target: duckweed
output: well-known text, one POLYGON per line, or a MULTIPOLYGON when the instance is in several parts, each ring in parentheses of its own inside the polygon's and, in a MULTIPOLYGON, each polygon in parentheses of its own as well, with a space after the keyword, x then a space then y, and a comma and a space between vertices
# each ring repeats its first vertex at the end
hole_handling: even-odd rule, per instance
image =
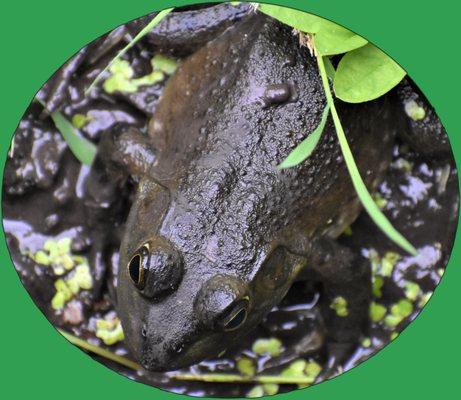
POLYGON ((430 299, 433 293, 434 292, 427 292, 422 295, 418 305, 422 308, 423 307, 425 306, 430 299))
POLYGON ((396 263, 401 257, 400 255, 394 252, 393 252, 388 251, 384 256, 381 261, 381 265, 380 274, 385 277, 389 277, 391 276, 396 263))
POLYGON ((281 341, 275 338, 268 339, 258 339, 253 343, 252 350, 255 354, 259 355, 268 354, 275 357, 281 354, 282 345, 281 341))
POLYGON ((238 360, 236 364, 237 368, 242 375, 249 376, 254 376, 256 372, 256 368, 254 364, 253 360, 247 357, 243 357, 238 360))
POLYGON ((106 345, 112 345, 124 339, 124 335, 120 321, 117 317, 112 319, 98 319, 96 322, 96 336, 102 340, 106 345))
POLYGON ((253 387, 246 395, 247 398, 254 398, 263 397, 265 394, 262 385, 257 385, 253 387))
MULTIPOLYGON (((386 252, 384 256, 381 259, 379 255, 374 249, 370 249, 368 256, 371 263, 372 271, 375 280, 377 276, 386 277, 391 277, 394 268, 398 260, 402 257, 397 253, 390 251, 386 252)), ((379 294, 383 283, 378 282, 377 285, 381 285, 379 288, 378 292, 379 294)))
POLYGON ((277 394, 279 390, 279 385, 274 383, 265 383, 267 384, 258 385, 254 386, 247 394, 246 397, 249 398, 254 398, 261 397, 267 395, 269 396, 277 394))
POLYGON ((156 55, 151 59, 152 72, 139 78, 133 78, 134 72, 128 61, 120 59, 115 60, 109 69, 111 76, 105 80, 103 87, 106 92, 110 94, 116 92, 133 93, 137 91, 140 86, 146 86, 153 85, 164 80, 167 75, 173 74, 177 66, 177 62, 162 55, 156 55))
POLYGON ((416 283, 409 281, 405 283, 405 293, 407 298, 412 301, 416 301, 421 291, 420 286, 416 283))
POLYGON ((71 121, 72 124, 75 128, 80 129, 81 129, 88 123, 92 120, 92 117, 84 114, 80 114, 78 113, 74 115, 73 114, 71 121))
POLYGON ((387 200, 384 198, 382 196, 379 192, 377 192, 373 194, 373 199, 376 204, 380 210, 384 209, 385 208, 387 204, 387 200))
POLYGON ((424 119, 426 114, 424 108, 418 105, 415 100, 411 100, 407 102, 406 102, 404 106, 404 109, 406 113, 409 117, 415 121, 418 121, 424 119))
POLYGON ((168 75, 172 75, 175 71, 177 67, 177 62, 174 60, 170 58, 165 57, 164 55, 158 54, 153 57, 151 61, 151 64, 154 70, 157 70, 163 72, 168 75))
POLYGON ((378 322, 382 320, 386 314, 387 310, 387 308, 379 303, 373 302, 370 304, 370 317, 373 322, 378 322))
POLYGON ((402 299, 397 303, 391 306, 390 313, 385 317, 384 321, 387 326, 393 328, 400 324, 406 317, 410 316, 413 311, 413 305, 410 301, 406 299, 402 299))
POLYGON ((35 254, 30 253, 26 254, 38 264, 52 267, 55 275, 60 276, 73 269, 77 264, 87 264, 86 258, 71 254, 71 247, 72 239, 67 237, 57 240, 47 240, 44 244, 43 249, 36 252, 35 254))
POLYGON ((384 284, 384 281, 382 277, 378 276, 373 276, 372 279, 372 292, 374 297, 376 298, 380 298, 382 295, 382 288, 384 284))
POLYGON ((56 292, 51 301, 51 305, 53 309, 58 310, 62 309, 67 302, 69 301, 82 290, 88 290, 92 288, 93 284, 92 277, 90 273, 88 264, 81 264, 76 267, 71 276, 65 279, 59 278, 55 283, 56 292))
POLYGON ((341 296, 339 296, 334 299, 330 305, 330 308, 334 310, 338 316, 342 317, 346 317, 348 315, 347 302, 345 298, 341 296))
POLYGON ((286 377, 299 378, 303 378, 306 382, 302 384, 297 384, 300 388, 308 386, 315 382, 316 379, 322 370, 320 365, 314 361, 309 362, 303 359, 293 361, 288 367, 283 370, 280 375, 286 377))

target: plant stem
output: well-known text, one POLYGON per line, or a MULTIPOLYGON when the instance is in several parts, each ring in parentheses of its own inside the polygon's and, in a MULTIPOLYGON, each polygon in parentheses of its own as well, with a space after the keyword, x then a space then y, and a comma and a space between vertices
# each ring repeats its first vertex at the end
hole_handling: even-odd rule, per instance
POLYGON ((325 67, 323 57, 317 54, 317 59, 319 70, 328 104, 329 104, 332 116, 339 142, 344 158, 347 167, 357 194, 365 209, 375 223, 389 238, 403 249, 412 255, 416 255, 417 252, 413 245, 406 240, 392 225, 373 200, 365 185, 355 162, 337 112, 331 92, 325 67))
POLYGON ((98 346, 90 343, 86 341, 68 333, 62 330, 58 329, 58 330, 68 341, 77 346, 83 349, 110 360, 118 363, 124 366, 134 370, 139 370, 143 368, 140 365, 131 360, 127 359, 126 357, 120 356, 98 346))
POLYGON ((170 8, 161 11, 132 39, 109 63, 97 76, 85 92, 85 95, 88 95, 91 91, 99 82, 102 78, 105 73, 112 65, 116 60, 120 58, 132 47, 141 39, 151 30, 163 20, 174 8, 170 8))
POLYGON ((295 384, 310 385, 316 380, 312 377, 300 376, 260 375, 252 376, 246 376, 234 374, 173 374, 168 377, 176 380, 189 381, 194 381, 218 383, 259 383, 264 384, 268 383, 283 384, 295 384))
MULTIPOLYGON (((302 376, 298 377, 291 377, 275 375, 246 376, 235 374, 190 374, 173 373, 167 375, 171 379, 185 381, 194 381, 216 383, 258 383, 295 384, 310 385, 316 380, 311 377, 302 376)), ((102 357, 118 363, 133 370, 141 370, 142 366, 125 357, 117 355, 110 351, 88 342, 62 330, 58 330, 68 341, 84 350, 91 352, 102 357)))

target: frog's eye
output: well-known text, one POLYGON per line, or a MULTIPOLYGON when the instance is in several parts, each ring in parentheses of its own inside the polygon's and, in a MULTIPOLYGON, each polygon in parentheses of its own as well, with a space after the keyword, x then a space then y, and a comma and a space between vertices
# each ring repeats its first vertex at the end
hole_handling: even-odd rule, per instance
POLYGON ((228 311, 225 312, 221 320, 221 325, 225 331, 232 331, 238 329, 246 321, 248 310, 247 312, 248 306, 248 298, 244 298, 244 299, 238 302, 234 306, 230 307, 228 311))
POLYGON ((127 267, 130 278, 136 287, 141 290, 144 288, 145 282, 145 270, 147 269, 149 254, 149 248, 148 244, 145 244, 134 254, 129 262, 127 267))

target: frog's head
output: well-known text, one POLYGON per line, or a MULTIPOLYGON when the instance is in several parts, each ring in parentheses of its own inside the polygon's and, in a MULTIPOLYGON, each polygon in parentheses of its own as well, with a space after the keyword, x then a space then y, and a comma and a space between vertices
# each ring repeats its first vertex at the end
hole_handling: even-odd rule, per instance
POLYGON ((271 248, 257 245, 258 252, 245 253, 241 248, 234 247, 230 238, 222 254, 217 249, 216 237, 209 234, 207 227, 197 228, 185 227, 185 221, 194 219, 189 209, 180 208, 179 212, 170 202, 169 193, 152 186, 149 190, 141 189, 131 210, 121 250, 117 292, 117 310, 122 322, 126 340, 135 357, 146 369, 159 371, 178 369, 221 354, 257 325, 285 294, 292 281, 293 269, 296 263, 281 247, 271 248), (197 229, 196 235, 182 234, 189 229, 197 229), (161 229, 168 223, 169 229, 161 229))

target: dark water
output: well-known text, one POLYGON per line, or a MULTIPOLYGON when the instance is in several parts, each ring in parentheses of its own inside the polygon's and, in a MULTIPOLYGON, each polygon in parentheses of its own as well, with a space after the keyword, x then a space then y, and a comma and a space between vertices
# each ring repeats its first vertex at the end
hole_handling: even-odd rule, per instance
MULTIPOLYGON (((23 284, 39 308, 55 326, 120 355, 130 357, 122 340, 108 346, 96 335, 102 320, 116 321, 113 299, 118 258, 118 246, 136 182, 129 180, 114 197, 112 204, 104 213, 97 214, 83 199, 83 183, 90 170, 77 161, 41 106, 35 102, 27 110, 16 132, 5 169, 3 210, 5 231, 12 259, 23 284), (82 287, 56 310, 56 281, 75 276, 75 267, 59 276, 54 268, 37 262, 36 256, 49 239, 56 241, 71 237, 70 255, 85 257, 93 282, 91 289, 82 287)), ((451 251, 458 214, 457 172, 452 158, 433 159, 417 154, 405 143, 396 141, 393 162, 378 192, 378 202, 395 227, 420 250, 416 258, 405 255, 381 234, 364 212, 339 240, 370 261, 374 282, 375 319, 383 311, 379 321, 372 321, 354 348, 327 352, 328 344, 312 349, 305 359, 319 364, 322 369, 316 382, 351 368, 377 352, 394 338, 416 317, 440 281, 451 251), (333 357, 343 355, 347 355, 339 367, 329 368, 333 357)), ((90 46, 91 61, 81 64, 71 77, 64 101, 60 105, 61 112, 76 125, 83 115, 85 122, 81 130, 84 136, 97 144, 102 132, 121 122, 133 124, 145 132, 166 80, 150 86, 141 86, 133 93, 107 93, 100 84, 88 98, 82 92, 114 55, 131 37, 129 27, 121 35, 121 41, 116 41, 103 52, 94 44, 90 46)), ((197 374, 210 373, 239 373, 235 362, 243 357, 251 359, 258 373, 266 375, 281 373, 288 365, 271 367, 272 356, 255 354, 251 347, 256 340, 262 338, 277 338, 285 349, 294 348, 308 332, 315 332, 318 327, 316 303, 318 296, 314 287, 308 294, 295 284, 281 305, 270 314, 259 328, 220 359, 203 362, 180 372, 197 374)), ((199 396, 245 396, 256 384, 186 382, 172 378, 172 373, 153 373, 131 370, 104 359, 98 359, 111 368, 136 380, 175 392, 199 396)), ((147 76, 151 71, 150 61, 155 54, 155 47, 142 41, 127 53, 127 59, 135 77, 147 76)), ((295 389, 297 385, 282 385, 274 390, 281 392, 295 389)))

